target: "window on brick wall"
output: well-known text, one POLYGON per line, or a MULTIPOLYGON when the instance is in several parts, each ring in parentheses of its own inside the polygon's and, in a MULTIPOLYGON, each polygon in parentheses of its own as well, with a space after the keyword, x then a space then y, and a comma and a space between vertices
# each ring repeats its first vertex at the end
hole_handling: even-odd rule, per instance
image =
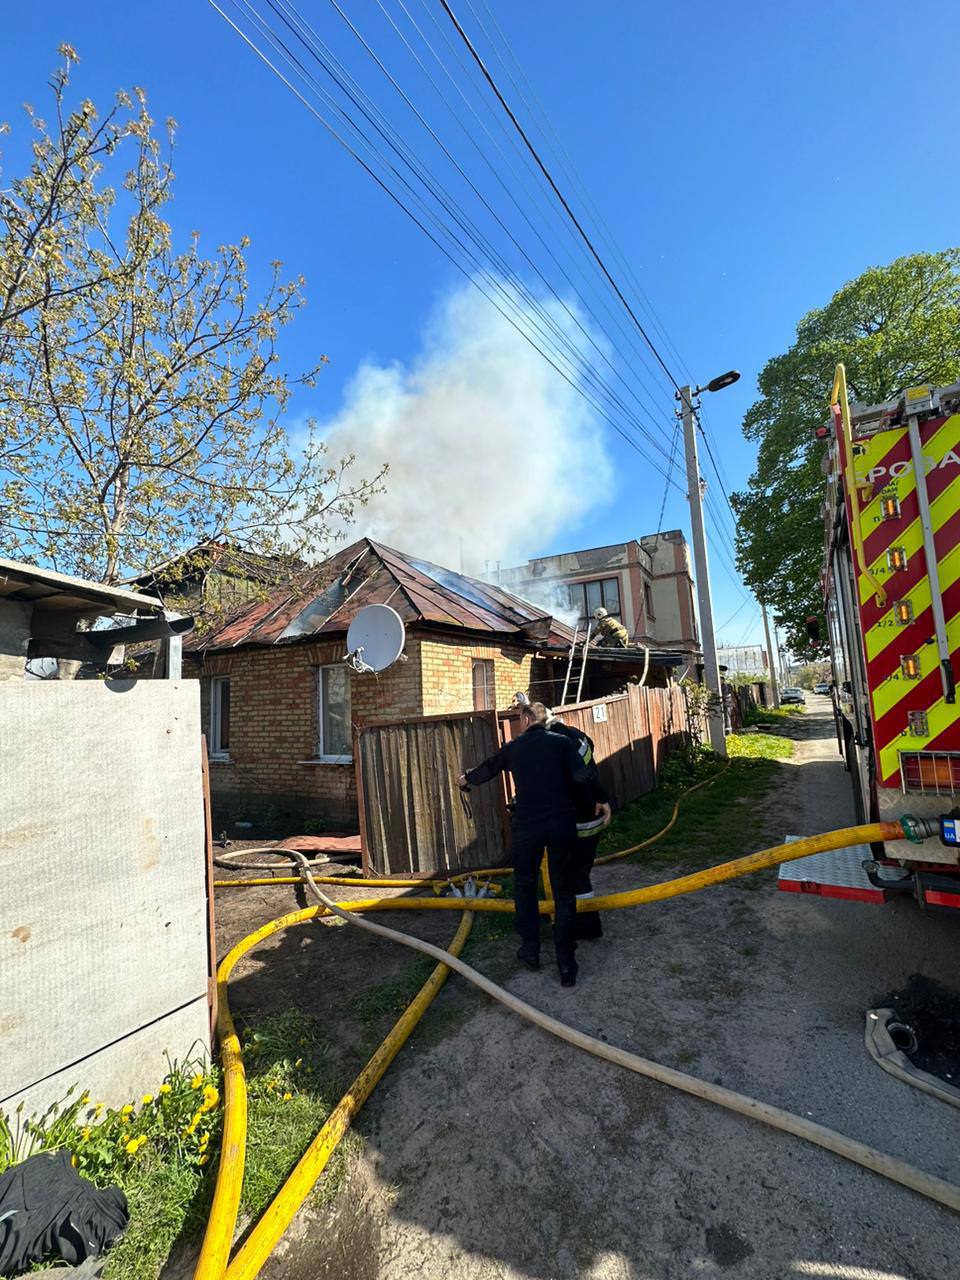
POLYGON ((337 664, 318 667, 318 715, 319 737, 317 756, 320 760, 331 763, 349 763, 352 759, 351 720, 349 674, 345 665, 337 664))
POLYGON ((472 659, 473 695, 474 707, 475 711, 495 710, 495 698, 494 661, 487 659, 472 659))
POLYGON ((578 611, 581 621, 591 616, 598 607, 604 607, 610 615, 621 621, 620 583, 618 578, 614 577, 572 584, 570 588, 571 607, 578 611))
POLYGON ((212 677, 211 682, 210 725, 210 756, 214 759, 229 759, 230 737, 230 680, 225 677, 212 677))

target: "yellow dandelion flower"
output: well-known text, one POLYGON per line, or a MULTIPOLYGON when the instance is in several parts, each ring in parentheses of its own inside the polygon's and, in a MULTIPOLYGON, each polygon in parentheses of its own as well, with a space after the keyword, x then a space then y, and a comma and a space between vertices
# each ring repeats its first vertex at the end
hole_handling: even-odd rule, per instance
POLYGON ((209 1153, 205 1153, 200 1156, 198 1163, 201 1166, 205 1165, 209 1160, 209 1153))
POLYGON ((171 1093, 172 1089, 170 1085, 165 1083, 160 1086, 159 1091, 160 1095, 167 1095, 171 1093))
POLYGON ((287 1102, 291 1100, 293 1096, 290 1091, 284 1093, 282 1101, 287 1102))
POLYGON ((148 1093, 143 1095, 142 1100, 143 1105, 149 1105, 153 1103, 154 1099, 154 1095, 148 1093))
POLYGON ((99 1118, 103 1111, 105 1106, 104 1102, 96 1102, 94 1109, 95 1118, 99 1118))
POLYGON ((130 1123, 130 1116, 126 1115, 121 1116, 122 1124, 127 1125, 130 1123))
POLYGON ((90 1137, 92 1131, 90 1127, 84 1127, 81 1133, 81 1137, 83 1141, 88 1141, 90 1137))
POLYGON ((134 1106, 131 1104, 125 1104, 121 1109, 121 1116, 128 1116, 132 1114, 134 1110, 134 1106))
POLYGON ((148 1141, 148 1137, 145 1135, 140 1135, 137 1142, 138 1149, 146 1145, 148 1141))
POLYGON ((197 1074, 190 1080, 191 1088, 195 1090, 199 1089, 203 1083, 203 1078, 202 1074, 197 1074))
POLYGON ((218 1104, 220 1097, 219 1092, 216 1087, 209 1085, 204 1088, 204 1092, 205 1108, 212 1109, 218 1104))
POLYGON ((80 1100, 80 1105, 85 1105, 89 1104, 91 1100, 89 1093, 84 1093, 80 1100))
POLYGON ((201 1150, 207 1147, 209 1140, 209 1134, 206 1133, 201 1136, 200 1142, 200 1146, 201 1150))
POLYGON ((127 1153, 131 1155, 136 1154, 139 1149, 139 1141, 136 1139, 131 1139, 125 1143, 124 1148, 127 1153))

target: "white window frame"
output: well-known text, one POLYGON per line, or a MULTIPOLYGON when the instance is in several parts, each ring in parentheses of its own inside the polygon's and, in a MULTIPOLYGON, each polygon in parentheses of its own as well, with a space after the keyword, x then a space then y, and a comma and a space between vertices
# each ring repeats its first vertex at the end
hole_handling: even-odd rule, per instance
POLYGON ((474 711, 481 711, 496 710, 496 668, 494 659, 472 657, 471 662, 471 671, 474 711), (478 672, 478 666, 483 678, 483 687, 484 701, 489 702, 489 706, 480 707, 476 705, 477 698, 476 679, 478 672))
POLYGON ((229 747, 224 748, 221 744, 222 718, 222 691, 225 684, 229 690, 230 680, 228 676, 213 676, 210 682, 210 739, 209 758, 213 760, 226 761, 230 760, 229 747))
MULTIPOLYGON (((346 754, 333 754, 325 751, 324 737, 324 705, 325 673, 329 671, 345 671, 343 663, 334 663, 317 666, 316 695, 317 717, 317 761, 330 764, 351 764, 353 760, 352 750, 346 754)), ((351 723, 350 692, 349 676, 347 682, 347 708, 348 730, 351 723)))

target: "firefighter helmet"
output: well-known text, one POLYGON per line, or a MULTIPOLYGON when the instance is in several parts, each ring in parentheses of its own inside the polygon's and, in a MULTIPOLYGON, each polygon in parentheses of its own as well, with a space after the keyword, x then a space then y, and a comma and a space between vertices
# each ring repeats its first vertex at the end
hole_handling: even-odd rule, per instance
POLYGON ((607 617, 608 613, 606 609, 602 607, 598 607, 593 614, 595 620, 599 621, 607 617))

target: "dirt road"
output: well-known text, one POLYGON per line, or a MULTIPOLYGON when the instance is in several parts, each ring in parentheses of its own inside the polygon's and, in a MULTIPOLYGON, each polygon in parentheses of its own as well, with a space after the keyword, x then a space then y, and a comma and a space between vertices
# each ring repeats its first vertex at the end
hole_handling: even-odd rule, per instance
MULTIPOLYGON (((305 1215, 263 1274, 274 1280, 339 1275, 355 1280, 675 1280, 712 1276, 762 1280, 808 1276, 860 1280, 946 1280, 957 1273, 957 1217, 836 1157, 578 1053, 476 996, 476 1011, 440 1041, 424 1023, 359 1120, 366 1148, 331 1216, 305 1215)), ((922 914, 909 902, 880 907, 779 893, 772 874, 635 911, 608 914, 606 939, 582 951, 581 980, 572 992, 560 989, 554 970, 512 976, 507 985, 531 1002, 604 1039, 807 1116, 960 1182, 956 1111, 884 1075, 863 1050, 864 1010, 917 971, 955 987, 960 920, 922 914)), ((814 699, 797 732, 797 755, 764 808, 765 843, 849 824, 854 817, 825 699, 814 699)), ((613 866, 597 877, 605 890, 637 884, 638 867, 613 866)))

